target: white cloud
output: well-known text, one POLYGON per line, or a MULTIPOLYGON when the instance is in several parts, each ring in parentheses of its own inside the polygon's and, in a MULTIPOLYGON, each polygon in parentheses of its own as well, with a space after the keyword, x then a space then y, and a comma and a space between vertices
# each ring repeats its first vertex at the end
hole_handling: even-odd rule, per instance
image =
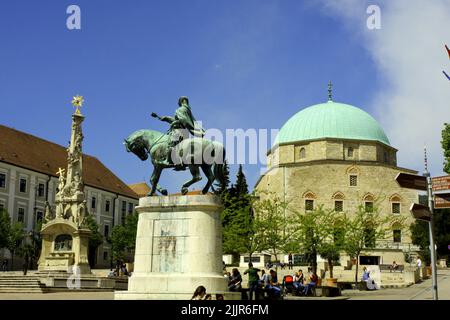
POLYGON ((393 146, 399 149, 398 160, 399 165, 423 171, 423 145, 426 144, 429 152, 430 169, 433 175, 442 175, 443 157, 440 142, 443 122, 450 122, 450 82, 442 75, 442 70, 450 70, 450 62, 444 48, 445 43, 450 44, 450 0, 418 1, 395 0, 371 2, 363 2, 359 0, 341 0, 343 1, 323 2, 322 8, 329 14, 337 16, 355 36, 360 37, 363 45, 370 53, 378 68, 380 74, 371 76, 380 78, 383 83, 380 92, 375 92, 371 107, 376 118, 380 120, 393 146), (381 8, 381 30, 369 30, 366 26, 367 13, 366 9, 369 4, 378 4, 381 8))

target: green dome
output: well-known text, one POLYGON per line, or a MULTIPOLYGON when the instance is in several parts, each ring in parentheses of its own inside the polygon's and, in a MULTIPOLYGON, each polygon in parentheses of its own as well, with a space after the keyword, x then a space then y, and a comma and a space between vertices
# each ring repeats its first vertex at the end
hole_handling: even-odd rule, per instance
POLYGON ((281 129, 275 140, 275 145, 289 143, 306 140, 315 140, 325 138, 334 138, 378 141, 387 145, 390 145, 388 138, 379 124, 373 117, 364 111, 356 107, 350 105, 328 101, 328 102, 311 106, 302 110, 297 113, 286 122, 281 129))

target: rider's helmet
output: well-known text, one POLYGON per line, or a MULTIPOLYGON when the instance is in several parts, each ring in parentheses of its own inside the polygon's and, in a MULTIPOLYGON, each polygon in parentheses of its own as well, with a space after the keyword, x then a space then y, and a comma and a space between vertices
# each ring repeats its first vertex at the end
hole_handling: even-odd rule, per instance
POLYGON ((178 105, 180 106, 182 105, 182 101, 185 100, 186 100, 186 101, 189 106, 189 101, 188 97, 184 96, 181 96, 178 100, 178 105))

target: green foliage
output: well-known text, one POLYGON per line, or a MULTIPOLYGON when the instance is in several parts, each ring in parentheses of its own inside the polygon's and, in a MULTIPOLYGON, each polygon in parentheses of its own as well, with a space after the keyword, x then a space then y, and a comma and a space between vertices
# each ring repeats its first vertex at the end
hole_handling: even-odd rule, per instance
POLYGON ((237 175, 236 185, 232 185, 227 189, 223 190, 220 194, 224 208, 221 215, 223 230, 223 253, 232 254, 236 256, 244 252, 252 253, 259 250, 258 244, 255 240, 254 233, 254 226, 252 206, 252 196, 248 194, 248 188, 245 176, 240 165, 237 175))
POLYGON ((305 253, 309 256, 312 266, 313 272, 317 272, 317 254, 328 261, 330 269, 330 276, 333 277, 333 265, 339 261, 340 252, 343 248, 345 229, 341 218, 341 214, 333 211, 335 210, 325 210, 320 204, 316 209, 310 212, 303 213, 293 210, 294 216, 292 222, 294 226, 292 241, 292 245, 294 249, 305 253))
POLYGON ((344 251, 356 260, 355 283, 358 281, 358 276, 359 256, 363 250, 372 248, 376 245, 376 241, 385 239, 388 231, 392 230, 391 227, 394 222, 398 224, 400 228, 404 228, 404 218, 397 217, 390 215, 385 216, 381 214, 377 206, 374 206, 372 212, 367 213, 364 206, 360 205, 357 212, 350 215, 343 215, 343 225, 345 225, 345 241, 343 247, 344 251))
MULTIPOLYGON (((450 243, 450 209, 442 209, 440 210, 435 210, 433 215, 434 221, 435 243, 437 247, 437 253, 439 258, 444 258, 449 255, 448 246, 450 243)), ((429 227, 427 222, 417 220, 410 228, 413 245, 418 245, 421 249, 421 255, 427 264, 431 263, 429 244, 429 227)))
POLYGON ((447 173, 448 174, 450 174, 450 124, 446 123, 444 124, 444 128, 442 131, 442 137, 441 144, 442 148, 444 151, 444 166, 443 171, 447 173))
POLYGON ((229 187, 230 181, 230 179, 229 174, 230 176, 229 170, 229 166, 226 160, 225 159, 223 170, 223 175, 224 177, 223 182, 216 182, 215 184, 217 188, 217 189, 215 192, 215 194, 221 195, 222 193, 227 191, 229 187))
POLYGON ((293 235, 291 227, 292 225, 288 219, 287 210, 288 205, 273 193, 272 195, 254 202, 253 206, 255 214, 254 225, 255 234, 254 237, 258 240, 260 250, 269 250, 275 256, 275 260, 278 260, 278 253, 283 250, 289 250, 293 241, 291 241, 293 235))
POLYGON ((95 251, 103 242, 103 236, 99 230, 99 226, 94 216, 92 215, 88 215, 86 219, 86 225, 91 232, 91 234, 89 240, 89 250, 95 251))
POLYGON ((248 193, 248 186, 245 175, 244 176, 242 165, 240 165, 237 173, 236 184, 235 188, 236 188, 237 195, 238 197, 247 195, 248 193))
POLYGON ((4 210, 0 210, 0 249, 3 248, 7 247, 8 243, 9 233, 11 225, 10 223, 10 219, 9 215, 7 211, 3 209, 4 210))
POLYGON ((114 260, 125 260, 129 252, 135 249, 138 219, 140 217, 136 211, 132 214, 127 216, 124 225, 118 225, 113 228, 111 234, 109 241, 112 246, 112 254, 114 260))

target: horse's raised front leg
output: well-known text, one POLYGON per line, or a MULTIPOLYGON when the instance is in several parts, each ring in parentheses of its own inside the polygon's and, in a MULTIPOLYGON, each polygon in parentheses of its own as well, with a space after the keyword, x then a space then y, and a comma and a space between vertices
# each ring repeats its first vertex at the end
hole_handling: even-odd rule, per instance
POLYGON ((183 195, 187 193, 188 191, 188 187, 197 182, 201 180, 202 178, 200 174, 199 167, 195 165, 189 165, 189 169, 192 175, 192 179, 183 184, 181 191, 183 195))
POLYGON ((204 163, 201 167, 204 173, 208 180, 207 184, 205 186, 202 191, 203 194, 206 194, 209 190, 213 183, 215 179, 215 177, 211 169, 211 165, 205 164, 204 163))

